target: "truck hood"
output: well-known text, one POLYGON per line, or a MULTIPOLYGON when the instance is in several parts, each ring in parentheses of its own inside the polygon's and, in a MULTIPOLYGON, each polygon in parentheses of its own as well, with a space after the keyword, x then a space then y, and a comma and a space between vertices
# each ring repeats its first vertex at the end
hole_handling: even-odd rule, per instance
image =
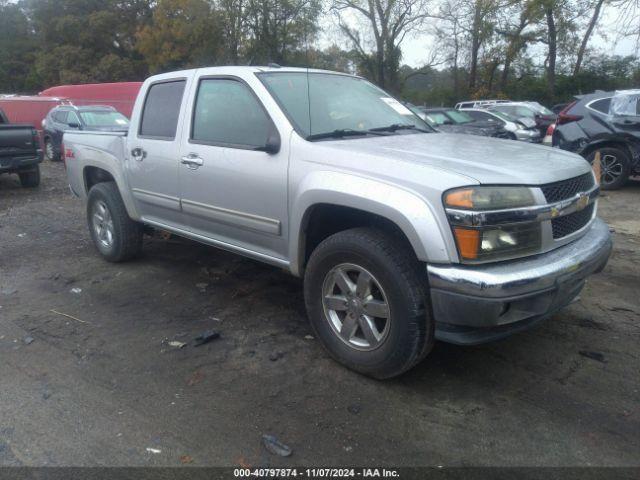
MULTIPOLYGON (((472 179, 481 184, 513 184, 536 185, 545 184, 577 176, 590 171, 590 166, 583 158, 573 153, 529 143, 468 135, 440 133, 420 134, 405 134, 321 142, 327 147, 341 151, 345 155, 337 155, 330 158, 350 158, 366 156, 376 160, 376 166, 384 165, 385 159, 394 161, 388 166, 395 168, 399 162, 441 170, 472 179)), ((394 174, 387 169, 389 176, 394 174)))
POLYGON ((446 133, 466 134, 484 136, 490 136, 497 131, 497 127, 489 125, 473 124, 457 124, 452 125, 439 125, 436 130, 446 133))

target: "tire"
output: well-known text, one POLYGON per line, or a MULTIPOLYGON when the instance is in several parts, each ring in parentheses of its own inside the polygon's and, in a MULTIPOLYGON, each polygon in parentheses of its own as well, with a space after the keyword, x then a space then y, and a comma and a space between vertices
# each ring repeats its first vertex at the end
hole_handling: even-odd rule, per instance
POLYGON ((55 162, 60 161, 60 153, 56 153, 53 143, 50 138, 46 138, 44 144, 45 158, 51 162, 55 162))
POLYGON ((611 147, 605 147, 592 151, 587 158, 592 165, 596 154, 600 151, 601 165, 601 173, 600 186, 602 190, 614 190, 622 188, 626 183, 630 175, 631 169, 630 161, 627 153, 622 149, 611 147))
POLYGON ((39 186, 40 182, 40 168, 37 164, 33 169, 25 171, 18 172, 19 177, 20 181, 22 187, 27 188, 34 188, 39 186))
POLYGON ((110 262, 121 262, 129 260, 140 254, 142 247, 143 225, 132 220, 128 214, 115 182, 103 182, 93 186, 88 194, 87 209, 87 220, 91 237, 97 250, 104 259, 110 262))
POLYGON ((355 228, 335 234, 323 241, 312 253, 307 266, 304 279, 305 303, 312 327, 324 347, 334 359, 351 369, 363 374, 380 379, 395 377, 410 369, 428 354, 434 344, 434 327, 427 295, 426 281, 419 273, 419 263, 410 248, 400 239, 390 234, 372 228, 355 228), (346 274, 356 294, 344 295, 344 283, 335 279, 344 278, 346 274), (358 295, 358 281, 363 274, 363 286, 370 275, 369 288, 362 289, 358 295), (342 337, 338 330, 344 330, 342 337))

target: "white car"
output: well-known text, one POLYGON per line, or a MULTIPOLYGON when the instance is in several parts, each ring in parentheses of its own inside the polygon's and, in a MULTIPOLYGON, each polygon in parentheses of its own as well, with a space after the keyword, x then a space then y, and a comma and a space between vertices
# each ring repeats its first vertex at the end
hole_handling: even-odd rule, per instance
POLYGON ((534 121, 528 118, 518 119, 507 114, 496 110, 476 108, 461 108, 460 110, 465 112, 477 121, 488 122, 500 125, 509 133, 509 137, 513 140, 517 140, 537 143, 541 143, 541 136, 539 131, 536 127, 534 121))

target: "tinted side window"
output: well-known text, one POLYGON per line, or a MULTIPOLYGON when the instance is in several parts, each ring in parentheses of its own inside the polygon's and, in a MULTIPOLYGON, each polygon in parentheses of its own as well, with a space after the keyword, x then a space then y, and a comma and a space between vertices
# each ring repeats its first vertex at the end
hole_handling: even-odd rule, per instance
POLYGON ((491 115, 484 112, 474 111, 464 111, 475 120, 488 121, 494 121, 494 119, 491 115))
POLYGON ((153 84, 149 89, 146 97, 141 120, 140 125, 139 135, 168 140, 174 140, 176 133, 178 120, 185 84, 184 80, 153 84))
POLYGON ((75 112, 73 112, 69 111, 66 120, 67 125, 69 123, 73 123, 80 124, 80 121, 78 117, 75 112))
POLYGON ((66 111, 58 111, 54 113, 54 120, 59 123, 63 123, 66 124, 66 121, 68 112, 66 111))
POLYGON ((596 110, 602 113, 608 114, 611 101, 611 98, 604 98, 595 101, 590 104, 589 107, 594 110, 596 110))
POLYGON ((234 145, 245 147, 261 147, 266 144, 270 126, 270 121, 259 102, 247 86, 238 81, 227 79, 205 79, 200 82, 194 109, 191 140, 197 143, 234 145))

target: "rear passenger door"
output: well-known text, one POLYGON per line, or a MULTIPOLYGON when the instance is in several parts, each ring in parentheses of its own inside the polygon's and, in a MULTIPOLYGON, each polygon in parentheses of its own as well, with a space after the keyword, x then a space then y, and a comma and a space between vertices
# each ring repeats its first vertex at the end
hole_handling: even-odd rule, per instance
POLYGON ((142 105, 136 104, 132 125, 136 125, 136 129, 131 129, 126 156, 128 179, 136 207, 143 220, 156 225, 182 229, 187 229, 181 210, 180 201, 179 165, 181 128, 184 113, 183 102, 187 94, 193 74, 188 74, 177 78, 169 77, 151 83, 146 91, 142 105))
POLYGON ((279 139, 278 130, 263 105, 250 86, 240 78, 228 76, 203 76, 194 86, 195 94, 190 95, 189 116, 183 136, 180 168, 182 207, 190 229, 194 234, 205 237, 222 246, 241 251, 249 251, 269 262, 264 256, 279 259, 286 258, 287 201, 288 142, 281 139, 278 153, 261 151, 269 137, 279 139))

